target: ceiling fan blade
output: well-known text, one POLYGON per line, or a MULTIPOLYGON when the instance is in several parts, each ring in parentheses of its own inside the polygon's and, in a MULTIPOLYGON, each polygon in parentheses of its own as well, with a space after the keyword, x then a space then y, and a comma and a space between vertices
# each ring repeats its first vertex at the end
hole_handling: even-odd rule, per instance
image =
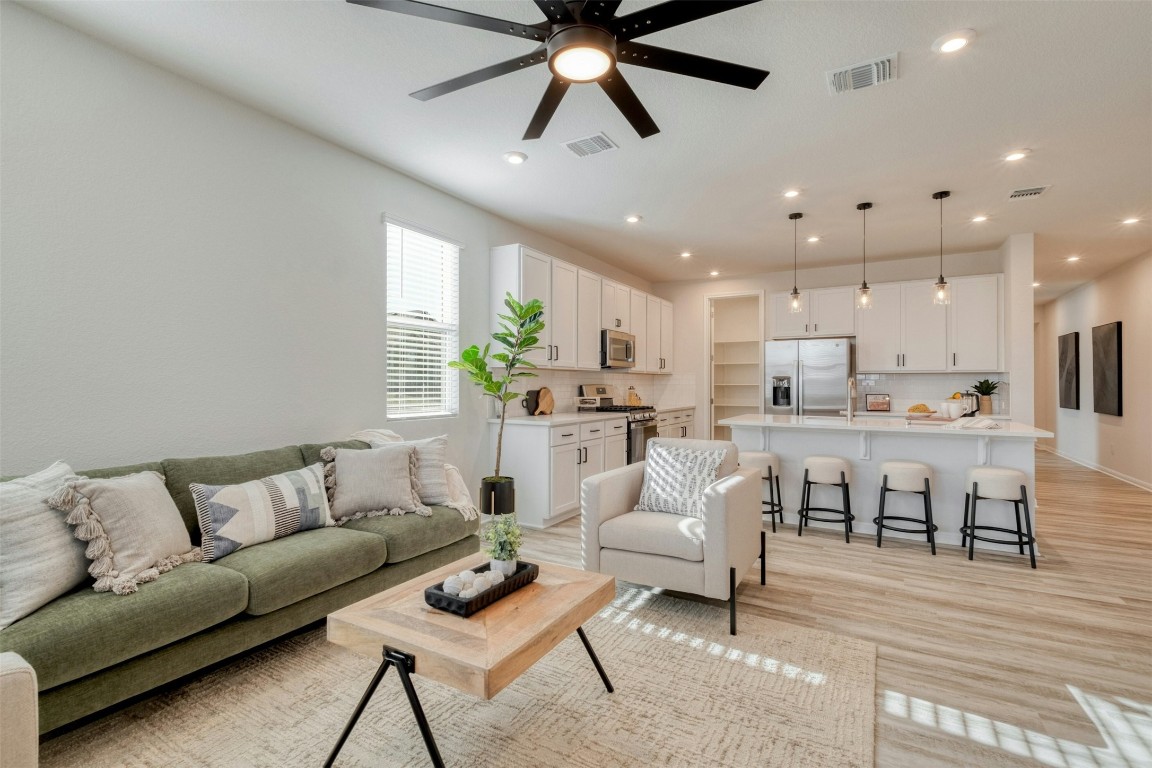
POLYGON ((622 0, 586 0, 578 15, 581 21, 607 25, 610 20, 614 17, 618 8, 622 0))
POLYGON ((553 77, 544 94, 523 137, 524 140, 536 139, 540 138, 555 112, 569 87, 570 83, 553 77))
POLYGON ((660 132, 657 126, 619 70, 616 70, 608 76, 597 82, 641 137, 645 138, 660 132))
POLYGON ((760 0, 671 0, 615 19, 610 24, 610 29, 620 42, 626 41, 719 13, 754 3, 760 0))
POLYGON ((545 62, 547 58, 544 47, 540 47, 530 54, 492 65, 414 92, 408 95, 422 101, 427 101, 454 91, 545 62))
POLYGON ((550 25, 547 21, 536 25, 528 25, 503 20, 459 10, 411 0, 347 0, 348 3, 474 28, 508 35, 542 43, 546 39, 550 25))
POLYGON ((636 42, 621 43, 618 53, 618 62, 660 70, 755 90, 768 75, 768 71, 682 52, 669 50, 636 42))
POLYGON ((574 23, 576 20, 568 8, 564 0, 533 0, 540 9, 548 18, 550 23, 574 23))

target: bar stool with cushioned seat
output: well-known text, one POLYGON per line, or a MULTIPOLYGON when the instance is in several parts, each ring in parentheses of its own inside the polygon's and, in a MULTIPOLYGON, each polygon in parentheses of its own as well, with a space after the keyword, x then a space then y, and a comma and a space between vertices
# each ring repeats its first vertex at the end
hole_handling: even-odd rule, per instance
POLYGON ((883 533, 885 529, 908 533, 925 533, 930 546, 932 556, 936 554, 934 533, 939 529, 933 522, 930 489, 933 472, 929 466, 920 462, 895 460, 883 462, 880 467, 882 478, 878 517, 873 520, 877 527, 877 547, 881 547, 883 533), (889 491, 909 492, 923 495, 924 519, 903 516, 885 515, 886 496, 889 491), (895 526, 886 521, 895 520, 923 525, 922 529, 895 526))
POLYGON ((761 479, 768 482, 768 491, 767 498, 762 499, 762 514, 769 514, 772 525, 772 531, 776 533, 776 517, 779 516, 781 525, 784 521, 782 499, 780 488, 780 459, 776 454, 766 451, 741 451, 739 455, 739 466, 754 467, 759 470, 761 479))
POLYGON ((1036 569, 1035 544, 1030 518, 1026 486, 1028 477, 1022 472, 1012 468, 992 466, 974 466, 967 469, 964 523, 960 529, 962 536, 962 545, 968 545, 968 559, 973 560, 975 540, 1018 546, 1020 555, 1024 554, 1024 546, 1028 545, 1031 567, 1036 569), (977 500, 1006 500, 1013 504, 1016 526, 1014 530, 995 526, 976 525, 976 514, 977 500), (976 535, 976 531, 994 531, 1011 535, 1011 539, 999 539, 976 535), (1021 505, 1023 509, 1023 529, 1021 525, 1021 505))
POLYGON ((804 478, 798 524, 798 536, 802 534, 803 528, 812 520, 823 522, 843 522, 846 542, 850 542, 850 535, 854 518, 851 512, 849 484, 851 477, 851 464, 841 457, 816 455, 807 457, 804 461, 804 478), (815 507, 811 506, 811 490, 813 485, 830 485, 839 487, 842 493, 843 509, 815 507), (818 517, 811 515, 812 511, 832 513, 841 516, 836 518, 818 517))

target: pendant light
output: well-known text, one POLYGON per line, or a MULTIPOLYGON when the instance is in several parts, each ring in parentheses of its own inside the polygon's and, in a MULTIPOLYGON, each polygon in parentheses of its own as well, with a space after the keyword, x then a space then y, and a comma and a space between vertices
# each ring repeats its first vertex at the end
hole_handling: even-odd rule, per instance
POLYGON ((950 196, 950 191, 939 191, 932 195, 933 199, 940 200, 940 259, 939 263, 940 269, 938 280, 934 287, 933 302, 937 305, 947 305, 950 301, 950 288, 943 275, 943 216, 942 212, 943 208, 943 200, 950 196))
POLYGON ((797 212, 789 214, 789 219, 793 221, 794 225, 794 286, 790 295, 790 313, 799 313, 803 311, 801 295, 797 286, 797 230, 798 226, 797 222, 804 214, 797 212))
POLYGON ((859 203, 856 207, 862 212, 863 220, 862 255, 863 272, 861 285, 856 290, 856 306, 863 311, 872 308, 871 290, 866 281, 866 212, 874 205, 870 202, 859 203))

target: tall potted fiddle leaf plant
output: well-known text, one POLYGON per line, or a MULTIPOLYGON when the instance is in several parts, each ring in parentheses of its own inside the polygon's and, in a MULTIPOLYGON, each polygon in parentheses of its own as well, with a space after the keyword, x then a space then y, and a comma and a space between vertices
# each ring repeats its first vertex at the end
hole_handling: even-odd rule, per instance
POLYGON ((542 301, 534 298, 521 304, 508 292, 503 302, 509 314, 499 314, 499 330, 490 336, 502 351, 491 352, 492 344, 488 342, 482 350, 475 344, 463 350, 460 359, 449 363, 450 367, 465 371, 473 382, 482 389, 483 395, 496 401, 500 419, 496 444, 494 474, 483 479, 480 494, 481 513, 486 515, 514 513, 514 489, 513 478, 501 475, 502 444, 507 404, 524 396, 512 389, 518 379, 537 376, 530 369, 537 367, 525 357, 530 352, 542 348, 538 343, 540 334, 544 329, 542 301), (495 363, 494 369, 489 367, 489 359, 495 363))

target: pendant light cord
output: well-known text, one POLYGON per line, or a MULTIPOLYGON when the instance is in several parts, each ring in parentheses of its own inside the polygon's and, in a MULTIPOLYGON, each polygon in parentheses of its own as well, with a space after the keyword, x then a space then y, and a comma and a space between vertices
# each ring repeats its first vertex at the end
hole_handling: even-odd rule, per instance
POLYGON ((940 253, 939 265, 940 271, 939 273, 942 279, 943 236, 943 225, 942 221, 943 195, 939 199, 939 207, 940 227, 939 231, 940 249, 939 253, 940 253))
POLYGON ((797 288, 797 255, 798 223, 798 219, 794 218, 793 217, 794 229, 794 292, 797 288))
POLYGON ((862 265, 863 269, 862 278, 862 283, 866 286, 866 219, 867 207, 863 211, 862 245, 862 265))

